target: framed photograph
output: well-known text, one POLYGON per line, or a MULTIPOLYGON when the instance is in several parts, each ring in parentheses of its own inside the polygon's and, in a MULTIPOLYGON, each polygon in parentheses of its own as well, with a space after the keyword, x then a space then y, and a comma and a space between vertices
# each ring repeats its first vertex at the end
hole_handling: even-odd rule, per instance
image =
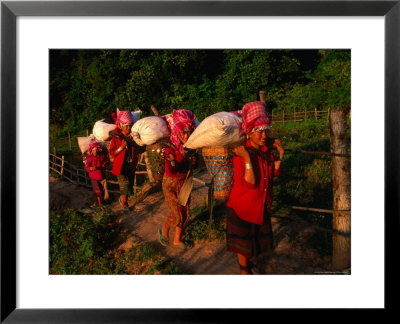
POLYGON ((5 1, 1 3, 1 309, 1 320, 7 323, 32 322, 69 322, 73 323, 98 322, 220 322, 233 321, 239 313, 246 316, 266 315, 268 309, 337 309, 354 308, 393 309, 393 295, 396 279, 391 260, 397 253, 395 239, 399 233, 398 204, 399 107, 400 1, 261 1, 252 1, 5 1), (48 185, 49 129, 49 89, 50 51, 79 50, 111 49, 163 50, 178 49, 307 49, 342 49, 351 51, 351 168, 352 172, 351 213, 351 272, 348 276, 314 275, 233 276, 215 275, 198 276, 184 275, 155 276, 99 275, 55 275, 49 272, 49 189, 48 185))

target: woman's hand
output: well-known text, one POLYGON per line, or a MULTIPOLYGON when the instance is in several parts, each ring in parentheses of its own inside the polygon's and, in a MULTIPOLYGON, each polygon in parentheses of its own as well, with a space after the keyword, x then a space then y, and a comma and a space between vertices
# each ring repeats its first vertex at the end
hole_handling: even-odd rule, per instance
POLYGON ((174 161, 175 161, 175 156, 174 155, 170 153, 171 154, 167 154, 166 157, 166 159, 171 162, 174 161))
POLYGON ((282 144, 280 140, 278 139, 274 139, 273 147, 277 149, 278 153, 279 151, 280 158, 282 158, 284 154, 284 149, 282 144))
POLYGON ((90 167, 90 171, 95 171, 96 169, 96 167, 90 167))
POLYGON ((249 153, 246 148, 243 145, 235 147, 233 150, 232 150, 234 154, 242 158, 246 162, 250 162, 250 157, 249 153))
POLYGON ((127 145, 127 144, 126 140, 122 140, 121 147, 120 145, 121 150, 125 148, 127 145))
POLYGON ((242 145, 237 147, 236 147, 232 150, 234 154, 235 154, 243 159, 245 164, 245 170, 244 177, 245 181, 251 184, 255 184, 255 176, 251 162, 249 153, 246 148, 242 145))
POLYGON ((279 170, 281 165, 281 161, 274 161, 274 166, 275 170, 279 170))

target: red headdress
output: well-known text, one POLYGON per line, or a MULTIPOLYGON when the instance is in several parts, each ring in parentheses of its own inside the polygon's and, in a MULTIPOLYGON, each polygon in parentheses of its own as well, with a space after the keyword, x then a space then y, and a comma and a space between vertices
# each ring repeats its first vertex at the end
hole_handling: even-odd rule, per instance
POLYGON ((248 134, 253 131, 253 129, 268 127, 270 127, 271 122, 267 115, 266 106, 263 102, 257 101, 248 103, 243 106, 241 114, 243 119, 242 127, 244 134, 248 134))

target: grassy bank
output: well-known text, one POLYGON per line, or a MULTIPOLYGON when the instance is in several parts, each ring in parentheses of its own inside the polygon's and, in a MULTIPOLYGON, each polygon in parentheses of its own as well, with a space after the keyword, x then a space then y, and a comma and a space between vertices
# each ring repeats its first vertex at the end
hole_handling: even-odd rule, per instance
POLYGON ((92 214, 84 214, 72 209, 68 209, 61 212, 50 212, 50 274, 184 274, 183 270, 176 266, 173 261, 162 256, 154 246, 144 243, 136 237, 128 235, 117 221, 117 217, 110 209, 104 208, 92 214), (125 251, 117 248, 129 238, 132 246, 125 251))

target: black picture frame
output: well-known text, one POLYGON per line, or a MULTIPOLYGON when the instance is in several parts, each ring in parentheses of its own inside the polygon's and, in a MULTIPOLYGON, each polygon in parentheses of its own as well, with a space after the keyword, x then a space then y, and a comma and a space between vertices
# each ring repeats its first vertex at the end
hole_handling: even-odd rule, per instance
POLYGON ((398 187, 399 143, 400 59, 400 0, 390 1, 260 1, 92 1, 88 2, 40 1, 1 1, 1 8, 1 297, 1 322, 10 323, 109 323, 180 322, 187 323, 210 322, 235 322, 242 317, 258 318, 265 315, 266 310, 190 309, 16 309, 16 278, 16 144, 16 20, 17 16, 385 16, 385 157, 374 157, 373 152, 369 158, 384 158, 385 164, 385 310, 392 310, 395 306, 395 291, 398 281, 391 259, 399 257, 395 240, 399 233, 399 196, 398 187))

